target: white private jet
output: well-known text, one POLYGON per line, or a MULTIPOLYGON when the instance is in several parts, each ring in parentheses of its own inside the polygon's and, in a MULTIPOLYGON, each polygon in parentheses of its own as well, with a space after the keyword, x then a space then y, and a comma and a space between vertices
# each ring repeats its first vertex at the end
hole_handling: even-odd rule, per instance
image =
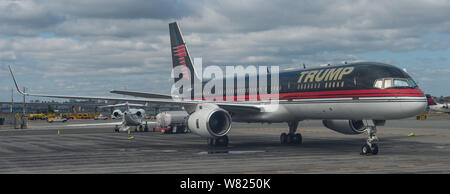
POLYGON ((98 108, 110 108, 112 107, 116 108, 121 107, 125 107, 125 109, 123 112, 119 109, 114 110, 112 114, 112 116, 118 118, 122 118, 122 122, 120 124, 115 130, 117 132, 123 131, 127 131, 129 130, 131 126, 137 127, 141 127, 141 128, 146 124, 148 124, 148 122, 143 122, 143 118, 145 118, 145 110, 141 108, 137 109, 138 108, 130 108, 133 107, 144 107, 148 105, 146 104, 133 104, 126 102, 124 103, 111 105, 101 106, 98 108))
POLYGON ((450 111, 448 103, 436 103, 431 96, 432 95, 426 94, 427 98, 429 106, 428 106, 430 110, 435 112, 450 113, 450 111))

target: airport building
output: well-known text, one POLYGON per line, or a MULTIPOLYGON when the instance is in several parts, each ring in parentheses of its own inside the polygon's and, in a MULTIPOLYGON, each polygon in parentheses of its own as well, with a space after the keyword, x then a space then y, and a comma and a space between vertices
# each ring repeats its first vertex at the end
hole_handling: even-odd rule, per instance
MULTIPOLYGON (((104 101, 83 101, 71 100, 66 102, 44 101, 45 102, 36 101, 26 102, 25 104, 26 114, 47 113, 90 113, 111 114, 114 110, 114 108, 99 108, 102 106, 114 104, 122 102, 112 102, 107 103, 104 101)), ((24 105, 23 102, 0 102, 0 113, 10 113, 12 112, 17 113, 22 113, 24 109, 24 105)), ((154 106, 150 105, 144 108, 148 114, 156 114, 161 111, 179 110, 179 106, 172 106, 168 105, 160 106, 154 106)))

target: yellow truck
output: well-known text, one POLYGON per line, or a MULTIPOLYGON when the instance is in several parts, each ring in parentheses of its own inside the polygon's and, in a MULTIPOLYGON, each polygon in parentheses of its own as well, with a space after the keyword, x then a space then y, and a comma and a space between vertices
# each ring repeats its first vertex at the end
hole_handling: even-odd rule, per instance
POLYGON ((30 114, 28 117, 29 120, 47 120, 48 117, 46 115, 42 113, 38 114, 30 114))
POLYGON ((67 114, 63 114, 62 118, 63 117, 64 117, 68 119, 93 119, 100 114, 86 113, 69 113, 67 114))

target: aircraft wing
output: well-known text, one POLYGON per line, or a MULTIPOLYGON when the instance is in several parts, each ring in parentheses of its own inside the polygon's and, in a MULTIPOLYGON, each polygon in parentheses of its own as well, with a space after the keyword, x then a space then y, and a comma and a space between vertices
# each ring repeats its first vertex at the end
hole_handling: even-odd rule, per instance
POLYGON ((117 104, 111 105, 99 106, 99 108, 104 108, 119 107, 128 107, 126 106, 131 107, 145 107, 147 106, 147 102, 146 104, 133 104, 126 102, 127 103, 117 104))
MULTIPOLYGON (((107 123, 98 123, 82 124, 70 124, 65 126, 70 127, 81 127, 98 126, 107 126, 112 125, 112 126, 116 125, 120 125, 124 122, 111 122, 107 123)), ((158 122, 150 121, 145 121, 141 123, 144 125, 146 124, 151 126, 153 125, 156 125, 157 123, 158 122)))
POLYGON ((34 94, 25 93, 19 90, 18 90, 22 95, 40 97, 58 98, 71 99, 78 99, 101 100, 109 100, 118 101, 137 102, 145 103, 162 104, 172 104, 182 106, 190 106, 188 105, 194 106, 200 103, 211 103, 215 104, 224 109, 231 112, 247 112, 254 113, 262 110, 254 104, 230 103, 225 102, 207 101, 177 101, 170 99, 165 99, 143 98, 130 98, 110 97, 88 96, 82 96, 60 95, 34 94))
POLYGON ((70 127, 82 127, 97 126, 105 126, 114 125, 112 126, 116 125, 120 125, 123 123, 121 122, 111 122, 109 123, 98 123, 82 124, 70 124, 65 126, 70 127))
POLYGON ((257 113, 261 112, 261 108, 260 108, 253 104, 244 104, 226 103, 214 103, 216 104, 220 107, 230 112, 248 113, 257 113))
MULTIPOLYGON (((253 113, 256 112, 260 112, 261 110, 256 104, 252 104, 248 103, 248 104, 241 103, 227 102, 205 101, 186 101, 188 100, 179 101, 173 100, 172 97, 170 99, 152 98, 146 98, 142 97, 138 98, 109 97, 91 96, 84 96, 62 95, 36 94, 32 94, 21 91, 14 76, 10 66, 9 65, 9 69, 13 79, 15 85, 18 92, 23 95, 27 96, 44 97, 54 98, 75 99, 79 99, 102 100, 124 101, 129 102, 140 102, 158 104, 172 104, 182 106, 195 106, 201 103, 210 103, 215 104, 228 111, 233 112, 238 112, 236 111, 253 113)), ((153 95, 155 94, 147 93, 153 95)))
POLYGON ((109 92, 112 93, 125 95, 137 97, 148 98, 166 99, 171 99, 173 98, 169 95, 160 94, 152 93, 142 92, 130 91, 114 90, 113 90, 109 92))
MULTIPOLYGON (((230 112, 238 112, 242 111, 249 112, 260 112, 260 108, 258 108, 253 105, 243 104, 238 104, 224 103, 210 102, 216 104, 230 112)), ((110 93, 112 93, 126 95, 137 97, 147 98, 166 99, 171 99, 173 98, 169 95, 160 94, 144 92, 127 91, 117 90, 110 91, 110 93)))
POLYGON ((58 125, 40 126, 31 126, 28 128, 33 129, 77 129, 85 127, 95 127, 100 126, 98 127, 105 126, 111 126, 122 125, 122 122, 112 122, 108 123, 100 123, 82 124, 74 124, 58 125))

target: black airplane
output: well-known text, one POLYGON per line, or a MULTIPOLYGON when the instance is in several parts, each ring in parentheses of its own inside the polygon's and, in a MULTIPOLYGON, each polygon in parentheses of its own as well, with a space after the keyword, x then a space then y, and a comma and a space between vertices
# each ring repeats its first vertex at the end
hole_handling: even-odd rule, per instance
POLYGON ((167 95, 144 92, 126 91, 110 91, 114 93, 135 96, 133 98, 32 94, 21 92, 14 78, 18 91, 24 95, 57 98, 112 100, 166 104, 174 104, 183 107, 188 113, 187 125, 192 132, 207 140, 209 146, 228 146, 228 133, 232 127, 232 122, 270 123, 283 122, 288 123, 289 132, 280 134, 280 143, 285 144, 302 144, 302 135, 296 131, 300 121, 312 119, 317 120, 322 120, 325 127, 344 134, 355 134, 368 133, 367 141, 361 149, 361 154, 378 154, 376 131, 376 126, 384 125, 386 120, 406 118, 416 115, 424 111, 427 105, 427 101, 423 92, 406 72, 392 65, 372 62, 363 62, 281 72, 277 73, 268 70, 262 74, 250 75, 245 73, 244 77, 233 76, 227 79, 213 79, 203 80, 202 72, 193 65, 188 49, 179 29, 178 24, 174 22, 169 24, 172 55, 174 84, 172 88, 172 95, 167 95), (265 76, 268 81, 264 85, 259 83, 265 76), (249 84, 252 78, 257 79, 257 84, 249 84), (245 84, 237 84, 238 80, 245 80, 245 84), (273 78, 278 77, 278 82, 273 82, 273 78), (232 84, 227 85, 227 81, 233 81, 232 84))

